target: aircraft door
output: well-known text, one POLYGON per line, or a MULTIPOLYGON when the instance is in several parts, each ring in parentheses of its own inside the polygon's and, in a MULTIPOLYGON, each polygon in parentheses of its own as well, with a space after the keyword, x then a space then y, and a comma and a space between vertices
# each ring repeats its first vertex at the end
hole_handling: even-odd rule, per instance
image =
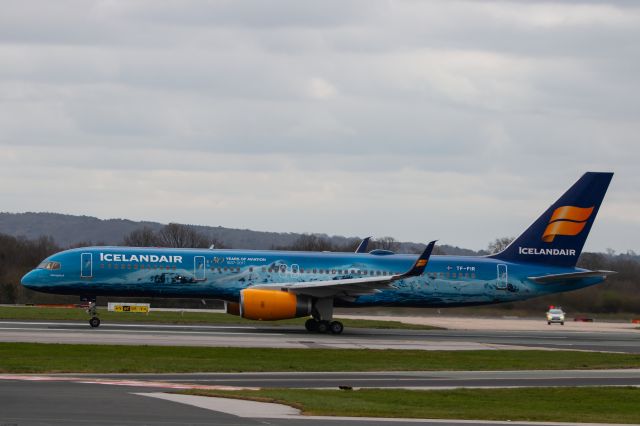
POLYGON ((497 267, 497 286, 495 286, 499 289, 506 289, 508 284, 508 272, 507 265, 505 264, 498 264, 497 267))
POLYGON ((195 256, 194 259, 194 271, 195 279, 199 281, 201 281, 205 280, 205 257, 203 256, 195 256))
POLYGON ((82 253, 81 256, 81 278, 92 278, 92 253, 82 253))

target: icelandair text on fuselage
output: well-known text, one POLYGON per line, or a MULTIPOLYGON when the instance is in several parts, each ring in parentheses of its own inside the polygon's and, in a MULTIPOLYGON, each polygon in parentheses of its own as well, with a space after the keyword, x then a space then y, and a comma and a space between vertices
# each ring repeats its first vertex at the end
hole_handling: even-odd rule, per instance
POLYGON ((576 250, 572 249, 553 249, 527 248, 519 247, 519 254, 530 255, 555 255, 576 256, 576 250))
POLYGON ((100 253, 100 261, 113 262, 130 262, 163 263, 182 263, 182 256, 175 256, 171 255, 167 256, 163 255, 149 255, 143 254, 135 255, 104 253, 100 253))

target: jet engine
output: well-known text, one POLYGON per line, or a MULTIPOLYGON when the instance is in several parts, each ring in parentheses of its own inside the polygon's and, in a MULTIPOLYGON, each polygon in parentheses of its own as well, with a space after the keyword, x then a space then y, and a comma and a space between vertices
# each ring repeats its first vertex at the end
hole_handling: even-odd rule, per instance
POLYGON ((312 299, 309 297, 278 290, 254 289, 246 289, 242 290, 239 304, 231 303, 227 303, 226 312, 235 315, 237 311, 241 317, 254 320, 277 320, 288 319, 307 316, 311 314, 312 306, 312 299))

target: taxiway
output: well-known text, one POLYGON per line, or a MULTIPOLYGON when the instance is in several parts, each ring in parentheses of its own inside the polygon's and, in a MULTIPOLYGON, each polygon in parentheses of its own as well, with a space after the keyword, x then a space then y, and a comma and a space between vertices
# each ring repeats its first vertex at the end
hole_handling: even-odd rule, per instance
POLYGON ((104 324, 96 329, 91 329, 87 323, 55 321, 5 321, 0 321, 0 342, 78 343, 141 345, 211 346, 300 348, 342 348, 445 350, 512 349, 537 348, 640 353, 640 331, 610 331, 590 330, 578 331, 557 326, 534 331, 502 329, 488 330, 392 330, 347 328, 342 335, 331 335, 309 334, 300 327, 283 326, 189 325, 125 324, 104 324))

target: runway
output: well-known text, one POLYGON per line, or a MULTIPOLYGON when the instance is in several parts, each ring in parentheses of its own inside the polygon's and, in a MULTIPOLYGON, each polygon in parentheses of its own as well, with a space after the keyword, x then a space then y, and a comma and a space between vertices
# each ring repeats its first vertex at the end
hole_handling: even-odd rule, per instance
POLYGON ((559 326, 538 331, 488 330, 426 330, 348 329, 341 335, 308 334, 302 327, 286 326, 183 325, 129 324, 104 324, 93 330, 86 323, 55 321, 0 321, 0 341, 15 342, 152 345, 262 347, 293 348, 349 348, 441 350, 483 350, 537 348, 640 353, 640 331, 579 331, 563 329, 559 326))

